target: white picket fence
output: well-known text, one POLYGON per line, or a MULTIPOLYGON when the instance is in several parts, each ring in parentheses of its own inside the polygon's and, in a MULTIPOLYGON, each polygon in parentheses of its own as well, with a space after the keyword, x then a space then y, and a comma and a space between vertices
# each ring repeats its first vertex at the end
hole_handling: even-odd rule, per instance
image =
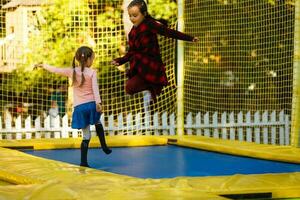
MULTIPOLYGON (((221 114, 217 113, 196 113, 198 114, 189 113, 186 118, 185 127, 187 135, 200 135, 217 138, 253 142, 265 144, 269 144, 290 145, 290 117, 282 111, 278 113, 274 111, 270 113, 266 111, 261 114, 259 111, 253 114, 249 112, 245 113, 240 112, 239 114, 225 112, 221 114)), ((67 138, 72 137, 74 138, 81 137, 81 131, 70 127, 68 116, 66 114, 61 120, 59 117, 53 118, 47 116, 42 124, 40 117, 36 118, 33 125, 30 115, 23 122, 20 115, 14 121, 9 114, 5 119, 3 124, 0 116, 0 139, 16 139, 49 138, 67 138)), ((169 114, 165 112, 161 114, 155 113, 152 117, 138 113, 134 115, 130 113, 126 115, 122 113, 116 116, 112 115, 108 116, 105 124, 105 116, 100 117, 103 125, 109 135, 132 135, 136 134, 155 135, 176 135, 176 119, 174 113, 169 114)), ((95 135, 94 130, 94 126, 91 126, 92 133, 95 135)))
POLYGON ((229 114, 225 112, 221 114, 220 120, 219 121, 218 113, 214 113, 211 117, 209 113, 202 115, 199 112, 193 119, 193 115, 190 112, 187 116, 185 128, 187 130, 187 134, 190 135, 196 133, 196 135, 203 135, 209 137, 243 141, 254 142, 260 144, 269 144, 290 145, 290 117, 282 111, 277 114, 275 110, 270 114, 267 110, 261 114, 258 110, 252 116, 250 111, 245 114, 241 112, 236 115, 233 112, 229 114))

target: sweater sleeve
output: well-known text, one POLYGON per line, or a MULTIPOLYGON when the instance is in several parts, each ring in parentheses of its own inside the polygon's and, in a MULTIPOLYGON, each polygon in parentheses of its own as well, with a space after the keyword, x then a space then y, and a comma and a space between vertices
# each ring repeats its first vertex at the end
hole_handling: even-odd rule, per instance
POLYGON ((159 22, 154 19, 150 18, 149 20, 148 18, 148 24, 152 31, 152 32, 157 33, 164 36, 175 39, 183 40, 188 41, 193 41, 194 37, 186 34, 179 31, 168 28, 167 26, 159 22))
POLYGON ((92 87, 95 100, 95 101, 97 104, 102 102, 101 101, 101 100, 99 92, 99 88, 97 78, 97 74, 95 70, 92 75, 92 87))
POLYGON ((73 69, 71 68, 59 68, 52 66, 48 65, 44 65, 44 67, 43 68, 48 71, 53 73, 58 74, 63 76, 72 77, 73 71, 73 69))
POLYGON ((129 61, 133 54, 133 52, 129 49, 127 53, 123 57, 117 58, 114 60, 120 65, 124 64, 129 61))

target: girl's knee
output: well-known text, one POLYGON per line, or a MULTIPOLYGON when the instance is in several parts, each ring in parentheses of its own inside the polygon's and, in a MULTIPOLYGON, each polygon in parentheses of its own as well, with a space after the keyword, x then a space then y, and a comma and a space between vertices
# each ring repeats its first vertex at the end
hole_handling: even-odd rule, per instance
POLYGON ((82 129, 82 133, 83 135, 82 138, 83 136, 83 140, 90 140, 91 139, 90 126, 86 126, 88 127, 82 129))
POLYGON ((127 84, 125 88, 126 93, 130 95, 133 95, 134 94, 134 90, 132 86, 133 85, 127 84))

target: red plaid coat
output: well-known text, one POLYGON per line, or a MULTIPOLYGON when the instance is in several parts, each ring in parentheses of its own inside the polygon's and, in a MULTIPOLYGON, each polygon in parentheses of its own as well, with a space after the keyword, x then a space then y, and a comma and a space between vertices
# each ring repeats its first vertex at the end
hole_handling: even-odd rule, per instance
POLYGON ((188 41, 192 41, 194 37, 185 34, 175 30, 169 28, 157 21, 150 17, 146 17, 141 24, 136 27, 133 26, 129 34, 129 49, 126 55, 120 58, 115 59, 120 65, 130 61, 130 68, 127 74, 129 78, 138 75, 153 86, 152 88, 157 87, 158 91, 156 92, 160 93, 162 87, 167 85, 168 82, 165 71, 165 66, 162 61, 157 37, 157 34, 176 39, 184 40, 188 41))

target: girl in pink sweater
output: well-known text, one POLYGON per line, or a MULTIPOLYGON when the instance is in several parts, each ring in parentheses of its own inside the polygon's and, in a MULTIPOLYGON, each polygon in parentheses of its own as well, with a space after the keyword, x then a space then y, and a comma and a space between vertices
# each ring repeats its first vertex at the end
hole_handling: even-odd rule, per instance
POLYGON ((102 149, 106 154, 110 154, 111 150, 107 146, 105 140, 105 136, 103 127, 101 123, 100 118, 102 110, 101 99, 99 93, 99 89, 97 79, 97 72, 90 68, 94 61, 95 55, 92 49, 86 46, 82 46, 77 50, 73 60, 72 68, 59 68, 55 67, 45 64, 39 64, 35 67, 41 67, 46 70, 54 73, 72 78, 73 93, 74 107, 72 117, 72 128, 77 129, 82 129, 83 139, 81 145, 81 161, 80 166, 89 167, 87 160, 87 156, 88 148, 91 137, 90 129, 90 125, 95 125, 96 131, 100 141, 102 149), (80 65, 76 67, 75 60, 77 60, 80 65))

